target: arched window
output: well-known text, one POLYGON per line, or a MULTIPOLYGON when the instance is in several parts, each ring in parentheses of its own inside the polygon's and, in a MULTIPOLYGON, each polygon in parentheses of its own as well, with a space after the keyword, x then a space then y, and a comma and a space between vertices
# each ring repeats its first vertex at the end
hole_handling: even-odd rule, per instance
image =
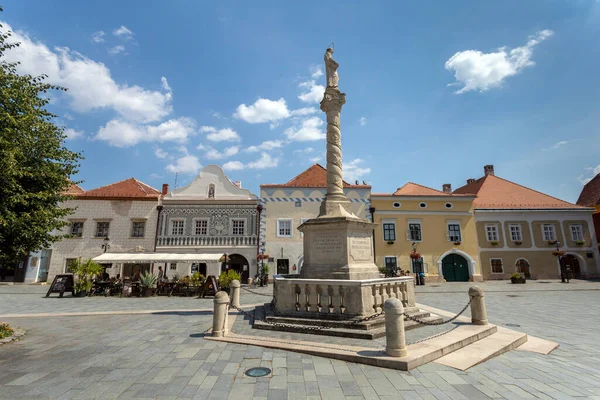
POLYGON ((215 197, 215 186, 212 182, 209 186, 208 193, 208 198, 212 198, 211 199, 215 197))
POLYGON ((529 262, 525 259, 521 258, 516 261, 516 271, 525 275, 526 278, 531 278, 531 268, 529 262))

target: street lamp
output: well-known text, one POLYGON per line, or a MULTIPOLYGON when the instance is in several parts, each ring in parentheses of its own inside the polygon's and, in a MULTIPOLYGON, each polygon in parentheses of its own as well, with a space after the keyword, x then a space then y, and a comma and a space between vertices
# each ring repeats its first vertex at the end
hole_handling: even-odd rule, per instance
POLYGON ((264 274, 264 253, 266 249, 265 246, 265 242, 261 242, 260 250, 261 252, 261 261, 260 280, 260 285, 263 286, 264 286, 265 279, 264 274))
POLYGON ((110 247, 110 240, 108 236, 103 239, 103 245, 102 243, 101 248, 105 251, 103 251, 105 254, 110 247))
POLYGON ((554 253, 557 256, 559 264, 561 278, 561 282, 564 283, 569 283, 569 278, 567 268, 562 264, 561 260, 564 254, 564 251, 560 250, 560 242, 556 241, 555 245, 556 249, 554 253))

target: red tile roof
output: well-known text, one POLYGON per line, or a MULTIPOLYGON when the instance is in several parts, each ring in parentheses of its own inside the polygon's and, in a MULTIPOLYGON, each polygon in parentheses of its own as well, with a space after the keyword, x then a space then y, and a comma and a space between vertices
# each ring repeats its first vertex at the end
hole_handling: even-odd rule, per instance
POLYGON ((63 194, 68 195, 77 195, 81 194, 85 192, 86 191, 76 184, 71 184, 67 190, 65 190, 63 194))
POLYGON ((479 209, 581 209, 585 208, 542 193, 507 180, 490 174, 457 189, 452 193, 459 194, 476 194, 477 198, 473 202, 474 208, 479 209))
POLYGON ((96 199, 101 198, 124 198, 129 199, 133 198, 138 199, 157 199, 162 193, 146 184, 141 182, 134 178, 130 178, 118 182, 87 191, 77 195, 77 198, 83 199, 90 198, 96 199))
MULTIPOLYGON (((409 182, 404 185, 396 190, 392 195, 395 196, 406 196, 423 197, 438 196, 443 197, 462 196, 469 197, 464 195, 452 194, 447 193, 422 185, 411 182, 409 182)), ((375 197, 380 196, 389 196, 391 195, 382 193, 380 194, 371 194, 375 197)))
MULTIPOLYGON (((262 188, 292 187, 305 188, 323 188, 327 186, 327 180, 326 169, 317 163, 298 175, 291 180, 284 184, 265 184, 259 186, 262 188)), ((343 182, 344 187, 353 188, 371 188, 371 185, 359 184, 350 184, 344 181, 343 182)))
POLYGON ((577 201, 577 204, 582 206, 593 207, 600 204, 600 172, 586 184, 583 188, 577 201))

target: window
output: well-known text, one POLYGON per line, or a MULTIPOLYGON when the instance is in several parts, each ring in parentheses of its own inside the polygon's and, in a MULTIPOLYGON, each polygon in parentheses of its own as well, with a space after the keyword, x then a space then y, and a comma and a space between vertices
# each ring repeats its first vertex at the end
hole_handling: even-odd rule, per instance
POLYGON ((423 272, 424 274, 426 271, 426 267, 423 261, 422 257, 418 259, 411 259, 412 271, 413 273, 417 273, 419 274, 423 272))
POLYGON ((295 201, 295 207, 301 207, 302 205, 302 201, 299 199, 295 201))
POLYGON ((419 222, 411 222, 413 223, 409 223, 409 240, 414 242, 418 241, 422 241, 421 223, 419 222))
POLYGON ((171 220, 171 235, 183 235, 184 233, 184 225, 185 221, 180 219, 175 219, 177 220, 171 220))
POLYGON ((132 224, 132 231, 131 236, 134 237, 140 237, 140 238, 144 237, 145 226, 145 222, 143 221, 134 221, 132 224))
POLYGON ((424 202, 421 202, 419 205, 420 208, 426 208, 427 206, 428 205, 424 202))
POLYGON ((571 237, 572 240, 577 242, 578 241, 583 241, 584 239, 583 232, 583 228, 581 224, 576 224, 574 225, 570 225, 571 237))
POLYGON ((490 260, 492 272, 494 274, 499 274, 504 273, 502 259, 496 258, 495 258, 490 259, 490 260))
POLYGON ((386 256, 384 259, 386 269, 392 270, 396 273, 398 272, 397 257, 393 256, 386 256))
POLYGON ((72 263, 76 262, 78 260, 75 258, 67 258, 65 264, 65 273, 73 273, 70 267, 72 263))
POLYGON ((81 238, 83 233, 83 222, 72 222, 71 225, 71 234, 74 238, 75 237, 81 238))
POLYGON ((451 203, 445 203, 445 207, 448 209, 449 209, 453 208, 453 204, 451 203))
POLYGON ((292 237, 292 220, 290 219, 278 219, 277 222, 277 236, 280 237, 292 237))
POLYGON ((546 241, 556 241, 555 225, 551 224, 543 224, 542 226, 543 240, 546 241))
POLYGON ((497 225, 487 225, 485 226, 486 230, 486 234, 487 240, 489 242, 494 242, 499 240, 498 229, 497 225))
POLYGON ((177 268, 177 263, 170 263, 170 270, 176 270, 177 268))
POLYGON ((401 203, 397 202, 394 202, 393 205, 394 208, 399 208, 401 207, 401 203))
POLYGON ((383 222, 382 227, 383 225, 383 231, 384 241, 396 241, 395 222, 383 222))
POLYGON ((513 242, 522 241, 522 235, 521 226, 517 224, 513 224, 509 225, 511 239, 513 242))
POLYGON ((244 232, 245 220, 241 219, 235 219, 233 220, 232 221, 232 235, 236 236, 240 236, 244 235, 244 232))
POLYGON ((109 226, 109 222, 97 222, 95 237, 101 237, 103 238, 108 236, 109 226))
POLYGON ((206 219, 197 219, 199 220, 195 220, 194 234, 197 235, 207 235, 208 233, 208 220, 206 219))
POLYGON ((449 223, 448 226, 448 240, 451 242, 460 242, 461 240, 461 235, 460 224, 454 223, 449 223))

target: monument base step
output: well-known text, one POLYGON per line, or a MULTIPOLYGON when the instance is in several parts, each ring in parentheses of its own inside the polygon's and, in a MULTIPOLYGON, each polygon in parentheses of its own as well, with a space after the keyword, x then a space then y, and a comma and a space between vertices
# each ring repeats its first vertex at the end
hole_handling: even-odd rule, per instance
MULTIPOLYGON (((258 329, 311 334, 373 340, 385 336, 385 319, 383 315, 368 321, 356 323, 349 321, 331 320, 308 318, 275 316, 269 305, 256 307, 253 328, 258 329), (318 329, 321 327, 329 327, 325 329, 318 329)), ((429 313, 424 311, 418 311, 409 314, 421 320, 428 322, 436 322, 441 321, 441 317, 429 313)), ((409 330, 417 328, 423 325, 410 320, 405 320, 405 330, 409 330)))

